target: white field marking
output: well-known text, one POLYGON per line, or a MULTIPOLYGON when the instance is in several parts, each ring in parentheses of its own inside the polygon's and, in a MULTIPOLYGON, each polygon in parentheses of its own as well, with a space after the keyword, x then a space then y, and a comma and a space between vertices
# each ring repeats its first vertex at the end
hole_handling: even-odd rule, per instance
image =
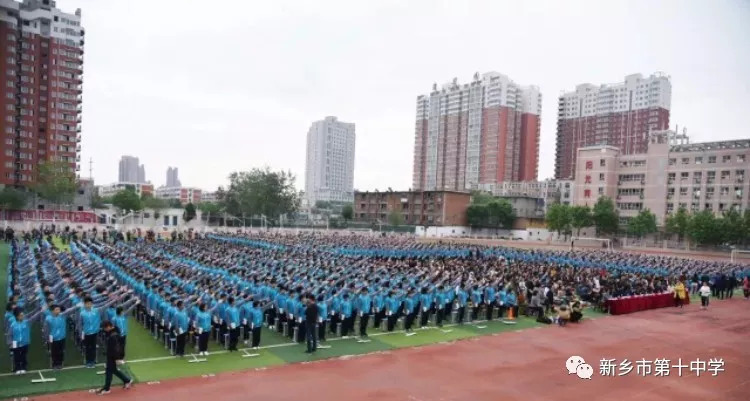
MULTIPOLYGON (((129 360, 127 364, 153 362, 173 359, 177 359, 179 356, 168 356, 145 358, 133 360, 129 360)), ((295 342, 291 342, 289 343, 281 343, 258 347, 260 349, 267 349, 299 345, 295 342)), ((405 333, 405 330, 396 330, 389 332, 382 332, 370 334, 370 337, 374 337, 388 335, 405 333)), ((59 370, 64 370, 81 369, 87 367, 84 365, 74 366, 64 367, 59 370)), ((228 354, 229 350, 220 350, 218 351, 213 351, 210 355, 228 354)), ((353 338, 346 339, 339 337, 333 338, 326 340, 329 342, 336 341, 349 340, 353 338)), ((41 369, 29 372, 29 373, 40 372, 53 372, 53 369, 41 369)), ((13 373, 1 373, 0 377, 6 377, 16 375, 13 373)), ((443 327, 456 327, 461 326, 458 324, 447 324, 443 327)), ((486 322, 486 320, 476 320, 472 323, 481 323, 486 322)), ((104 363, 96 364, 97 367, 105 367, 104 363)), ((426 327, 423 329, 438 329, 435 327, 426 327)), ((242 348, 238 350, 252 350, 252 348, 242 348)), ((473 326, 477 328, 485 328, 488 326, 473 326)), ((472 341, 476 341, 478 338, 471 338, 472 341)))
POLYGON ((160 384, 160 381, 150 381, 146 383, 149 385, 155 385, 160 384))

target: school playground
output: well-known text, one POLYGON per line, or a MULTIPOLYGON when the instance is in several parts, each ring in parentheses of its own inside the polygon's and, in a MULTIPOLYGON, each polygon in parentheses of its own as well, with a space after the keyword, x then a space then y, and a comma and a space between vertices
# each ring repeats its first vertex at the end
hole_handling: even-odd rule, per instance
MULTIPOLYGON (((595 394, 598 400, 749 400, 750 392, 750 302, 736 296, 732 300, 714 301, 708 311, 701 311, 699 302, 693 302, 683 310, 662 309, 621 316, 608 316, 587 310, 584 322, 562 328, 540 324, 522 316, 514 326, 496 322, 420 330, 417 335, 407 337, 401 332, 385 333, 372 329, 370 343, 357 343, 355 339, 330 339, 330 349, 321 349, 312 356, 304 353, 304 347, 266 330, 259 351, 246 350, 230 354, 213 344, 212 352, 205 362, 188 362, 195 357, 174 358, 135 321, 131 322, 127 353, 128 362, 123 370, 137 380, 136 387, 126 391, 114 384, 112 393, 106 396, 114 400, 161 400, 167 398, 197 400, 286 400, 300 398, 311 400, 408 400, 412 401, 493 400, 579 400, 595 394), (636 375, 636 360, 669 359, 675 365, 680 357, 685 365, 697 359, 723 358, 723 371, 717 373, 684 371, 681 377, 674 368, 669 376, 636 375), (625 376, 604 377, 599 374, 600 359, 632 360, 633 370, 625 376), (590 381, 567 373, 564 362, 572 355, 582 356, 596 372, 590 381)), ((47 354, 40 348, 38 331, 31 336, 38 342, 31 345, 29 374, 19 377, 2 372, 0 379, 0 399, 53 400, 81 400, 99 398, 89 391, 101 386, 104 377, 96 373, 104 368, 86 369, 81 367, 81 356, 70 340, 66 354, 66 368, 61 371, 48 371, 47 354), (31 383, 40 377, 57 379, 53 382, 31 383)), ((0 248, 0 288, 6 288, 7 246, 0 248)), ((8 350, 0 347, 0 366, 9 367, 8 350)))

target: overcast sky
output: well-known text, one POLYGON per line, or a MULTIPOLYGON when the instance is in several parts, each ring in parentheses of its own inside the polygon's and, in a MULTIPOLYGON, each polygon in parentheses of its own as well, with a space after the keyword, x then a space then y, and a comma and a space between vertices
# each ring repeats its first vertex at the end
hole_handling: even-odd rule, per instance
POLYGON ((672 1, 436 1, 374 0, 370 1, 112 0, 57 0, 58 7, 70 13, 80 6, 86 31, 84 79, 82 176, 88 176, 88 159, 93 158, 94 178, 99 185, 116 181, 119 156, 126 154, 138 156, 146 166, 147 180, 163 186, 168 165, 178 167, 182 184, 211 190, 226 183, 229 172, 263 166, 290 170, 297 175, 297 187, 304 188, 305 141, 310 122, 332 115, 356 124, 355 188, 362 190, 411 187, 416 96, 429 92, 433 82, 443 83, 457 77, 461 84, 470 80, 474 72, 499 71, 522 85, 539 85, 543 96, 539 179, 553 177, 557 95, 582 83, 612 83, 622 81, 626 74, 663 71, 673 78, 671 125, 686 126, 693 142, 750 137, 750 1, 672 1))

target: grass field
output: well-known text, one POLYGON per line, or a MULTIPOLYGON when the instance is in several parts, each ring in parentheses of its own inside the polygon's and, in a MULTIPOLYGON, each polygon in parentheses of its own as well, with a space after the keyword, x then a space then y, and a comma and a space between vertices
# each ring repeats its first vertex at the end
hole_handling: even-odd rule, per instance
MULTIPOLYGON (((369 328, 371 342, 359 343, 354 339, 345 339, 334 338, 329 340, 330 349, 320 349, 314 356, 304 353, 305 345, 293 343, 277 333, 263 329, 260 356, 244 358, 241 353, 228 353, 212 341, 209 349, 212 353, 206 362, 189 364, 190 356, 183 359, 172 357, 164 347, 151 337, 149 333, 131 317, 126 353, 128 362, 123 370, 140 382, 156 381, 175 378, 208 375, 223 372, 266 367, 288 363, 303 362, 350 355, 355 355, 407 347, 411 347, 464 339, 503 332, 547 327, 529 318, 521 317, 514 326, 497 321, 477 325, 446 326, 444 331, 434 328, 418 330, 416 335, 407 338, 402 332, 384 333, 377 329, 369 328)), ((29 373, 22 376, 9 375, 11 365, 8 350, 5 344, 0 344, 0 399, 27 396, 37 394, 96 388, 103 383, 103 377, 95 373, 104 368, 86 369, 82 367, 82 356, 70 336, 67 341, 65 369, 58 371, 45 370, 49 367, 48 357, 41 343, 39 323, 32 328, 32 343, 29 356, 29 373), (40 368, 45 377, 54 377, 58 381, 33 385, 30 380, 38 377, 40 368)), ((0 288, 6 289, 8 259, 8 246, 3 243, 0 247, 0 288)), ((603 315, 599 312, 587 310, 586 318, 595 318, 603 315)), ((3 291, 0 302, 3 311, 7 300, 3 291)), ((62 249, 62 244, 54 244, 62 249)))

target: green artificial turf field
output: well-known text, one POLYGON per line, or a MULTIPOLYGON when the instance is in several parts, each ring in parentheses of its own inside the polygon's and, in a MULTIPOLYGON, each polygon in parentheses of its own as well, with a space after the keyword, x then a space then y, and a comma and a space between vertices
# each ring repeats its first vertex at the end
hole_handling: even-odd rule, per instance
MULTIPOLYGON (((140 383, 167 379, 214 374, 222 372, 267 367, 289 363, 309 361, 445 342, 498 333, 546 326, 526 317, 519 317, 516 324, 510 325, 498 321, 476 324, 467 324, 459 326, 447 325, 441 330, 433 327, 422 330, 417 330, 417 334, 409 337, 398 331, 387 333, 369 327, 370 343, 359 343, 354 339, 333 338, 328 341, 329 349, 319 349, 317 353, 312 355, 304 353, 305 345, 293 343, 279 334, 263 328, 260 351, 246 351, 260 354, 255 357, 241 357, 245 351, 230 354, 212 340, 209 347, 211 353, 206 362, 188 363, 194 357, 175 358, 131 316, 129 327, 126 356, 128 362, 122 369, 140 383)), ((8 348, 3 340, 0 346, 0 399, 27 396, 37 394, 96 388, 103 383, 103 377, 95 372, 104 370, 102 366, 92 369, 82 368, 82 355, 69 335, 65 358, 65 369, 58 371, 49 370, 49 360, 41 342, 39 324, 35 324, 32 330, 32 341, 29 354, 29 374, 18 376, 10 374, 11 367, 8 348), (40 368, 44 377, 57 378, 55 382, 32 384, 31 380, 39 377, 40 368)), ((0 297, 0 306, 4 312, 7 300, 5 292, 8 262, 8 246, 0 243, 0 289, 4 289, 0 297)), ((586 318, 600 317, 604 314, 589 309, 585 313, 586 318)), ((193 349, 188 346, 188 353, 193 349)))

